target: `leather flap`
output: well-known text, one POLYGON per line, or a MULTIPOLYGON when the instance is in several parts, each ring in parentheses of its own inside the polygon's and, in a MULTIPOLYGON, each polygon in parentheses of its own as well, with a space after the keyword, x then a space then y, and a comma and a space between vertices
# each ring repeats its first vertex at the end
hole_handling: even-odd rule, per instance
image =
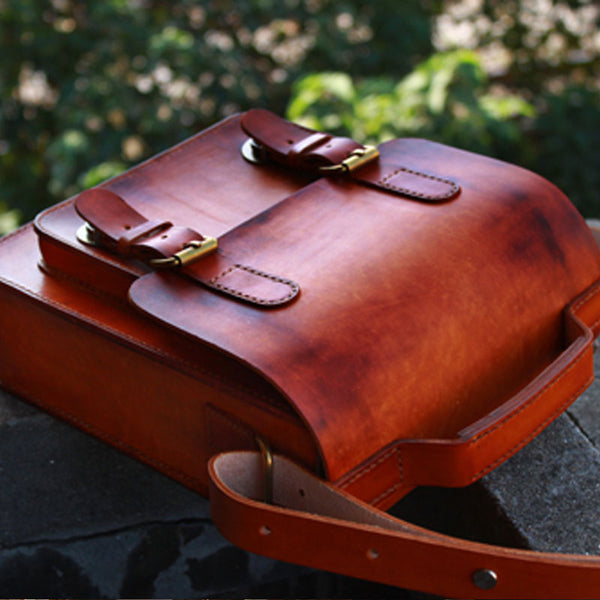
MULTIPOLYGON (((217 237, 278 202, 313 179, 305 174, 299 174, 277 167, 256 168, 242 157, 239 149, 247 138, 240 126, 241 115, 234 115, 114 178, 103 183, 99 188, 121 196, 132 207, 149 220, 166 221, 192 229, 212 237, 217 237)), ((36 219, 35 227, 46 270, 81 282, 110 295, 124 298, 131 282, 148 269, 139 262, 121 257, 111 251, 81 243, 76 234, 85 222, 75 211, 73 199, 43 211, 36 219)))
POLYGON ((152 273, 136 281, 130 291, 131 301, 149 315, 201 342, 218 347, 259 371, 288 397, 318 439, 328 477, 335 481, 394 440, 448 438, 498 407, 545 367, 564 348, 562 312, 568 303, 597 279, 600 268, 597 246, 582 219, 562 193, 540 177, 515 166, 421 140, 396 140, 383 147, 408 169, 445 173, 461 186, 461 194, 445 203, 432 204, 401 198, 342 179, 320 179, 220 238, 222 251, 267 271, 281 273, 299 283, 301 296, 289 306, 265 311, 200 288, 171 273, 152 273))

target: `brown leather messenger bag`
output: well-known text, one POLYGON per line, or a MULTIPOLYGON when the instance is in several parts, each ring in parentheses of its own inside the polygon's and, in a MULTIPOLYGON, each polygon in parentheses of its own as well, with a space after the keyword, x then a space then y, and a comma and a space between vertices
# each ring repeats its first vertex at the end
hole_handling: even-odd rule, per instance
POLYGON ((465 486, 477 480, 518 451, 568 407, 593 380, 593 341, 600 330, 600 252, 590 229, 566 197, 543 178, 513 165, 423 140, 399 138, 375 148, 305 128, 258 109, 228 119, 118 177, 41 213, 37 220, 0 241, 0 376, 3 386, 210 497, 214 521, 226 537, 242 548, 283 560, 410 589, 459 598, 597 598, 600 593, 600 557, 540 553, 460 540, 393 518, 384 511, 417 486, 465 486))

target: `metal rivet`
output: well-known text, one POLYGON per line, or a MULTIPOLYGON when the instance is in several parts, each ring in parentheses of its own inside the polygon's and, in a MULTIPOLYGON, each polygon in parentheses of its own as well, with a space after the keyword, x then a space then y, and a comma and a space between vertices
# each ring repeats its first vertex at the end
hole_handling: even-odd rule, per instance
POLYGON ((488 569, 479 569, 473 573, 472 578, 474 584, 479 588, 483 590, 489 590, 493 589, 496 585, 498 581, 498 577, 496 573, 492 570, 488 569))
POLYGON ((259 533, 264 536, 267 536, 271 534, 271 529, 268 527, 264 525, 259 528, 259 533))
POLYGON ((86 223, 77 229, 76 235, 77 239, 82 243, 86 245, 97 247, 101 245, 99 240, 99 236, 96 230, 95 230, 88 224, 86 223))
POLYGON ((241 153, 244 159, 251 163, 256 164, 261 164, 267 161, 267 154, 263 147, 259 145, 252 139, 247 139, 244 143, 241 148, 241 153))
POLYGON ((373 549, 369 549, 367 552, 367 556, 370 560, 374 560, 379 558, 379 553, 377 550, 373 549))

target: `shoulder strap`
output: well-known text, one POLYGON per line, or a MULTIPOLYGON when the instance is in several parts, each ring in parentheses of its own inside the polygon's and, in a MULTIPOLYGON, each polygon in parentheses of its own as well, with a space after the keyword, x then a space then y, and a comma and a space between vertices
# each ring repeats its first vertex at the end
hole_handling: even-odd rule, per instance
POLYGON ((251 452, 232 452, 214 457, 209 466, 211 481, 211 507, 214 521, 223 534, 241 548, 282 560, 409 589, 458 598, 515 598, 574 599, 597 598, 600 587, 600 557, 543 553, 492 546, 442 535, 395 518, 361 502, 282 457, 274 456, 272 490, 273 505, 260 501, 263 495, 263 470, 261 454, 251 452))

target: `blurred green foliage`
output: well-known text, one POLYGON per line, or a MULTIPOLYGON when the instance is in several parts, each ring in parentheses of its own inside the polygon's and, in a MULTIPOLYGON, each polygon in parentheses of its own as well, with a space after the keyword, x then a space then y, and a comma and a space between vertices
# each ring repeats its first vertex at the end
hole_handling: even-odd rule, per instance
POLYGON ((331 68, 354 71, 357 75, 409 70, 417 59, 432 52, 428 6, 416 0, 401 3, 385 0, 373 7, 356 1, 300 0, 195 1, 105 0, 98 2, 77 0, 0 0, 0 48, 4 58, 0 72, 0 200, 8 207, 17 208, 27 220, 36 214, 41 208, 107 178, 232 113, 254 106, 264 106, 283 114, 291 83, 299 74, 331 68), (393 56, 385 51, 391 47, 397 49, 393 56))
POLYGON ((479 56, 474 51, 459 50, 435 54, 398 82, 385 78, 365 78, 355 81, 345 73, 333 72, 310 75, 296 82, 287 115, 290 119, 312 128, 343 134, 368 142, 377 143, 397 137, 418 136, 488 155, 525 166, 545 176, 566 191, 582 212, 589 216, 599 216, 600 210, 600 92, 581 86, 571 86, 558 94, 544 93, 531 102, 505 88, 493 89, 490 78, 483 69, 479 56))
POLYGON ((349 133, 354 137, 374 143, 398 137, 420 136, 480 152, 487 152, 499 157, 510 155, 510 149, 522 139, 518 117, 532 117, 536 115, 533 106, 518 96, 505 93, 498 95, 488 93, 489 80, 474 52, 466 49, 442 54, 435 54, 398 82, 385 78, 365 78, 355 85, 351 77, 343 73, 326 73, 307 76, 296 84, 292 101, 288 110, 288 117, 309 127, 341 133, 349 133))
POLYGON ((51 204, 114 175, 229 114, 259 105, 283 114, 289 103, 289 114, 329 130, 350 131, 359 138, 382 139, 406 134, 428 137, 521 163, 553 179, 589 214, 599 214, 599 69, 597 29, 600 24, 600 10, 594 0, 412 0, 365 3, 355 0, 101 0, 0 0, 0 46, 4 58, 0 73, 0 232, 6 231, 51 204))

